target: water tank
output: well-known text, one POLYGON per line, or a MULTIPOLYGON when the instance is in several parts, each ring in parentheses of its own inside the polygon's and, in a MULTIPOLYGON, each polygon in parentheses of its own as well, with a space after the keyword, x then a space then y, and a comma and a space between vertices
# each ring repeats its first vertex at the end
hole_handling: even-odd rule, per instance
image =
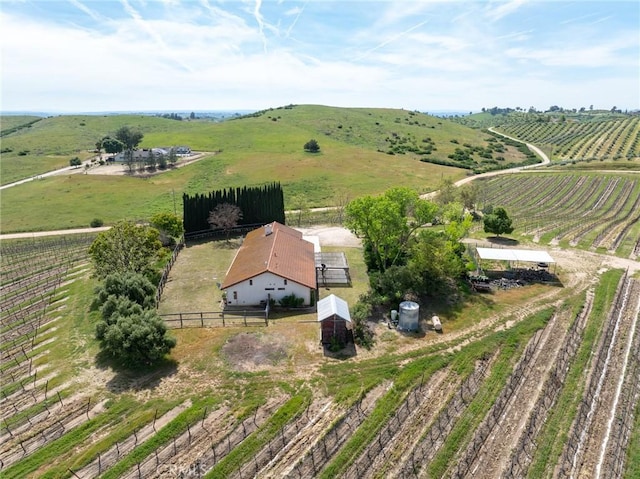
POLYGON ((405 301, 399 304, 399 319, 397 329, 405 331, 418 331, 419 327, 419 306, 417 303, 410 301, 405 301))

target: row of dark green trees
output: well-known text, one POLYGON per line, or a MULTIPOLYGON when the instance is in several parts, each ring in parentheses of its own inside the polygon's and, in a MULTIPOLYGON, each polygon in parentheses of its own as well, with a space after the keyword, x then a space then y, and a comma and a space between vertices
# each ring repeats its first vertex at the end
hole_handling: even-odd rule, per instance
POLYGON ((211 229, 208 220, 211 211, 221 204, 231 204, 237 206, 242 213, 242 218, 238 221, 238 226, 270 223, 268 222, 276 221, 285 224, 284 194, 280 183, 276 182, 262 186, 254 187, 231 188, 213 191, 208 194, 183 195, 183 217, 185 237, 211 229))

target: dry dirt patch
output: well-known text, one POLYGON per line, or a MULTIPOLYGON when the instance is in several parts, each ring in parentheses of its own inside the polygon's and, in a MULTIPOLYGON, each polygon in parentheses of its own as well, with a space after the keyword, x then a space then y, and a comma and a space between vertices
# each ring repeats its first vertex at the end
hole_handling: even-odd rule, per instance
POLYGON ((246 332, 231 337, 222 348, 222 355, 233 370, 240 371, 253 371, 268 368, 276 365, 288 357, 289 344, 282 337, 269 334, 246 332))

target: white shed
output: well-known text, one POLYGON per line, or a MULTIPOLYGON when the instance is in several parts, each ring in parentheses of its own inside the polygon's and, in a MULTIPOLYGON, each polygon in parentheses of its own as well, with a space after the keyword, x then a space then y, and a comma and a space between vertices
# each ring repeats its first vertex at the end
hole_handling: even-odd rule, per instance
POLYGON ((332 340, 337 341, 339 344, 344 345, 353 340, 352 329, 352 323, 349 310, 348 303, 344 300, 332 294, 317 302, 317 316, 318 320, 321 324, 321 342, 324 344, 331 344, 332 340))

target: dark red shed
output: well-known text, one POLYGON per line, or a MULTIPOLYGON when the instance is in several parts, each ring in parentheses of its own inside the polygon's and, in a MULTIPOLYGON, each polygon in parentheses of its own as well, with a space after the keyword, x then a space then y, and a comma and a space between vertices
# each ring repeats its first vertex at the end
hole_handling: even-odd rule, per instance
POLYGON ((332 343, 332 339, 342 345, 352 340, 352 323, 347 302, 332 294, 317 302, 317 312, 318 320, 321 324, 321 340, 322 344, 328 345, 332 343))

